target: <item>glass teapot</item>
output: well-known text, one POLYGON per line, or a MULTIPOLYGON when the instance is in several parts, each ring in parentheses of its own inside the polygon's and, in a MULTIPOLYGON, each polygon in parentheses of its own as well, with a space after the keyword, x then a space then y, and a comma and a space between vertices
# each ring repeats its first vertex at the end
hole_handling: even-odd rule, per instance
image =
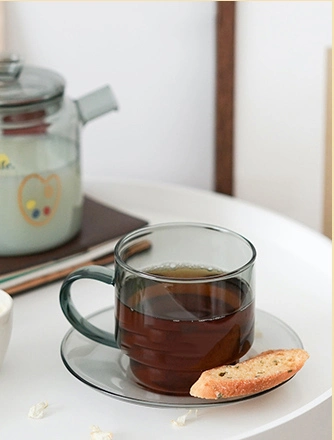
POLYGON ((82 219, 83 195, 81 185, 80 154, 80 134, 82 126, 98 116, 117 109, 117 101, 108 85, 76 100, 72 100, 65 96, 65 82, 62 76, 51 70, 30 66, 25 66, 17 55, 0 55, 0 249, 0 256, 22 255, 41 252, 61 245, 73 238, 80 231, 82 219))

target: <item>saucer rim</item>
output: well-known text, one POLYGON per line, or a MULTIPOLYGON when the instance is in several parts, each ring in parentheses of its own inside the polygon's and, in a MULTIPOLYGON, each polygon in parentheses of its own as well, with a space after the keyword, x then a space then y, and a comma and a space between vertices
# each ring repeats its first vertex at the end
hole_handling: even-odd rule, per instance
MULTIPOLYGON (((273 391, 290 381, 294 376, 270 389, 243 396, 216 400, 204 400, 189 396, 169 396, 177 399, 189 399, 184 404, 182 401, 173 403, 165 402, 159 402, 151 400, 145 400, 131 396, 118 394, 115 392, 107 390, 87 380, 74 370, 69 363, 64 353, 64 348, 68 340, 72 334, 76 334, 95 345, 100 345, 112 351, 118 350, 119 352, 119 357, 126 356, 120 350, 105 345, 94 341, 81 334, 75 328, 71 327, 65 334, 61 342, 60 349, 60 355, 63 363, 66 368, 76 379, 101 393, 113 398, 130 403, 144 406, 155 407, 195 409, 207 407, 236 404, 242 402, 255 398, 273 391)), ((294 337, 299 344, 294 348, 304 348, 302 341, 298 334, 287 324, 279 318, 268 312, 257 308, 255 313, 265 315, 287 329, 294 337)), ((110 312, 114 310, 114 306, 109 306, 92 313, 86 316, 86 319, 89 320, 104 313, 110 312)), ((145 392, 149 392, 156 395, 166 396, 146 389, 142 386, 132 381, 134 385, 145 392)), ((126 382, 132 379, 125 377, 126 382)), ((247 353, 243 359, 247 359, 247 353)))

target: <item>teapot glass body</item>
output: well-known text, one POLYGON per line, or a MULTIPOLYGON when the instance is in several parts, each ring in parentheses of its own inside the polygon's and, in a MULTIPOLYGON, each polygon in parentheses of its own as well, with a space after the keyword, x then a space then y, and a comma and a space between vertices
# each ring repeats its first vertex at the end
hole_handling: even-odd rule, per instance
POLYGON ((1 59, 0 62, 0 207, 1 211, 0 226, 0 256, 11 256, 37 253, 62 245, 79 233, 82 222, 83 201, 80 160, 80 138, 82 126, 88 121, 102 114, 117 108, 116 104, 109 87, 105 87, 78 100, 74 101, 64 95, 64 80, 56 73, 42 69, 27 69, 27 73, 24 77, 24 70, 15 78, 1 80, 1 59), (39 87, 39 79, 43 87, 39 87))

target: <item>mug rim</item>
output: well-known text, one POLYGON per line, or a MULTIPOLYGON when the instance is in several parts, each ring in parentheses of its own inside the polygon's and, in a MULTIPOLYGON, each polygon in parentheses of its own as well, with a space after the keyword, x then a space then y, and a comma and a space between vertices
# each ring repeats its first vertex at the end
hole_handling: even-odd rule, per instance
POLYGON ((200 282, 198 281, 210 283, 209 282, 223 281, 232 278, 248 269, 250 267, 254 265, 257 254, 256 248, 249 239, 239 233, 227 228, 207 223, 195 222, 164 222, 145 226, 135 230, 127 234, 118 241, 115 247, 114 252, 115 262, 125 270, 139 277, 159 282, 170 282, 184 284, 192 284, 200 282), (140 238, 140 236, 145 236, 148 232, 166 228, 178 228, 181 227, 189 227, 203 229, 208 229, 229 234, 241 239, 251 250, 251 258, 246 263, 234 270, 226 273, 204 277, 190 278, 175 278, 151 274, 134 268, 125 262, 120 255, 120 250, 123 245, 135 238, 140 238))

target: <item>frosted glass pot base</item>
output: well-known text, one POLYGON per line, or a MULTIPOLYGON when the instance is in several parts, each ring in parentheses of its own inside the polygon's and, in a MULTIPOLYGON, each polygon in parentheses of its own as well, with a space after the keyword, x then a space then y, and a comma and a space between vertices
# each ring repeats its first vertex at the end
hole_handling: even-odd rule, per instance
POLYGON ((83 200, 81 186, 80 165, 76 157, 77 147, 71 142, 63 138, 52 136, 42 136, 28 140, 18 136, 14 136, 2 139, 0 155, 8 162, 8 170, 1 170, 0 203, 2 208, 0 239, 0 256, 11 256, 35 253, 51 249, 65 243, 77 234, 81 228, 83 200))

